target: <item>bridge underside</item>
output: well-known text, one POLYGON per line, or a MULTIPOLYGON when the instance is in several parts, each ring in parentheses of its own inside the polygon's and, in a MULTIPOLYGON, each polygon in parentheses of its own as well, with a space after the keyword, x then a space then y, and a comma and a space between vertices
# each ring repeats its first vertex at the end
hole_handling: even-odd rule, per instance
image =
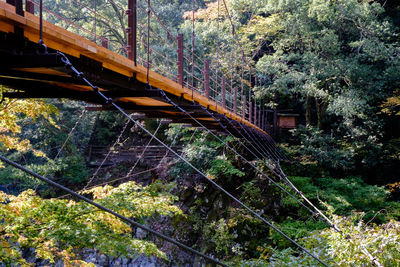
POLYGON ((120 55, 116 54, 81 37, 44 21, 44 42, 47 46, 47 52, 38 45, 39 35, 39 19, 35 16, 26 12, 22 15, 17 15, 13 6, 0 1, 0 84, 15 90, 4 93, 4 97, 13 98, 65 98, 83 101, 99 105, 96 109, 109 110, 113 108, 104 104, 104 100, 100 98, 80 79, 64 66, 56 52, 60 51, 67 55, 72 64, 80 71, 107 96, 112 98, 115 103, 129 112, 143 113, 147 118, 166 118, 176 123, 184 123, 199 127, 198 123, 166 101, 159 89, 163 90, 168 97, 208 128, 223 133, 227 129, 236 136, 241 137, 243 127, 264 135, 268 135, 265 131, 236 114, 217 105, 211 100, 176 83, 150 70, 149 86, 147 83, 146 70, 143 66, 134 66, 133 62, 120 55))

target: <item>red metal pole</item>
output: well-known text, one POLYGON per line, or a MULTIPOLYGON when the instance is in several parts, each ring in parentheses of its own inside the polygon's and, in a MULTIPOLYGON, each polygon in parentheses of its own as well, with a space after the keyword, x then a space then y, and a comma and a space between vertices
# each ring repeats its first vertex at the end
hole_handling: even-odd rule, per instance
POLYGON ((263 108, 262 113, 262 129, 265 130, 265 111, 263 108))
POLYGON ((208 100, 209 98, 209 60, 207 59, 205 60, 204 61, 204 85, 205 95, 208 100))
POLYGON ((183 71, 184 67, 183 60, 183 34, 178 34, 177 40, 178 46, 177 52, 178 56, 177 62, 178 68, 178 83, 183 86, 183 71))
POLYGON ((276 108, 273 112, 273 134, 276 135, 277 135, 277 130, 278 126, 277 119, 277 111, 276 108))
POLYGON ((128 36, 128 57, 129 59, 134 61, 135 67, 137 64, 137 39, 136 41, 137 35, 137 11, 136 4, 137 0, 129 0, 128 3, 128 9, 126 13, 127 13, 128 17, 128 26, 127 30, 128 36))
POLYGON ((137 63, 137 4, 137 0, 133 0, 132 18, 133 22, 132 35, 133 41, 132 39, 133 47, 132 51, 134 64, 136 67, 137 63))
POLYGON ((242 119, 245 120, 246 108, 246 98, 243 92, 242 97, 242 119))
POLYGON ((226 80, 224 76, 222 78, 222 104, 223 108, 226 108, 226 80))
POLYGON ((10 4, 14 6, 15 6, 16 10, 16 14, 23 16, 24 16, 23 6, 22 4, 22 0, 6 0, 6 3, 10 4))
POLYGON ((254 101, 254 124, 257 125, 257 103, 258 102, 254 101))
POLYGON ((108 38, 104 37, 101 38, 101 43, 103 47, 108 48, 108 38))
POLYGON ((26 12, 33 14, 34 14, 35 7, 32 1, 30 0, 26 0, 25 5, 26 12))
POLYGON ((249 120, 250 124, 252 121, 252 107, 253 109, 252 105, 252 101, 250 97, 249 102, 249 120))
POLYGON ((237 95, 237 89, 235 86, 234 91, 234 113, 237 114, 237 100, 238 102, 237 95))

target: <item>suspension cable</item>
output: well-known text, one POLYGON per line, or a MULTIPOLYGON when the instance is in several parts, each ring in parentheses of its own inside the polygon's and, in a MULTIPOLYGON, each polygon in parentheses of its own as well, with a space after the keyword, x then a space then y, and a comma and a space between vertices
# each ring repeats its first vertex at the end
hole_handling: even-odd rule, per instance
POLYGON ((93 181, 109 156, 114 148, 120 141, 130 122, 131 121, 127 120, 124 126, 116 140, 113 144, 109 149, 106 155, 103 159, 101 163, 91 177, 88 182, 84 187, 83 189, 86 189, 93 181))
MULTIPOLYGON (((301 191, 297 189, 297 188, 284 173, 280 166, 279 162, 277 162, 272 159, 271 160, 275 163, 275 167, 279 170, 277 171, 271 167, 267 163, 267 167, 276 175, 288 185, 298 194, 315 210, 318 214, 322 216, 326 223, 331 227, 340 232, 341 232, 329 218, 312 203, 301 191)), ((241 145, 242 145, 255 156, 257 157, 249 148, 239 141, 241 145)), ((225 129, 232 137, 233 135, 228 129, 225 129)), ((314 214, 316 213, 312 212, 313 216, 316 215, 314 214)), ((226 118, 229 122, 229 118, 226 117, 226 118)))
MULTIPOLYGON (((77 77, 79 79, 83 80, 86 84, 92 88, 93 92, 98 94, 106 103, 112 106, 134 123, 145 132, 151 136, 154 136, 154 139, 169 150, 176 156, 182 160, 194 170, 198 173, 210 183, 233 200, 250 213, 259 219, 272 228, 284 237, 297 247, 312 257, 324 266, 328 266, 316 256, 311 252, 302 246, 284 233, 277 227, 271 223, 271 222, 254 211, 218 184, 197 168, 186 159, 176 152, 166 144, 154 135, 142 125, 130 116, 110 98, 106 96, 95 86, 88 80, 86 78, 83 73, 79 72, 71 63, 67 57, 62 53, 58 51, 57 53, 61 56, 61 60, 65 65, 65 66, 73 71, 77 77)), ((164 97, 168 98, 165 94, 164 91, 160 90, 164 95, 164 97)), ((181 108, 175 104, 180 110, 181 108)), ((186 114, 187 112, 182 109, 186 114)), ((202 126, 206 129, 208 128, 202 126)))
POLYGON ((86 109, 83 109, 83 110, 75 123, 75 124, 68 134, 66 139, 64 141, 62 145, 58 151, 54 159, 54 160, 57 159, 61 152, 64 148, 66 144, 70 138, 80 122, 86 112, 86 109))
MULTIPOLYGON (((257 167, 234 149, 226 143, 226 142, 216 135, 188 113, 182 109, 183 112, 187 115, 191 117, 198 123, 204 127, 219 141, 230 150, 243 160, 259 173, 269 180, 272 183, 292 198, 298 203, 305 208, 312 214, 314 213, 313 211, 289 192, 271 178, 263 172, 257 167)), ((205 111, 209 113, 209 115, 213 117, 214 119, 218 121, 209 111, 205 108, 205 111)), ((226 130, 227 130, 226 127, 221 126, 226 130)), ((272 167, 270 171, 273 171, 272 167)), ((180 106, 179 109, 181 109, 180 106)))
MULTIPOLYGON (((137 165, 144 155, 144 154, 149 146, 153 140, 153 135, 151 138, 144 149, 143 150, 140 156, 139 156, 134 164, 129 171, 127 175, 128 176, 130 176, 133 172, 137 165)), ((162 123, 162 120, 160 120, 158 127, 156 129, 153 134, 155 136, 160 128, 162 123)))

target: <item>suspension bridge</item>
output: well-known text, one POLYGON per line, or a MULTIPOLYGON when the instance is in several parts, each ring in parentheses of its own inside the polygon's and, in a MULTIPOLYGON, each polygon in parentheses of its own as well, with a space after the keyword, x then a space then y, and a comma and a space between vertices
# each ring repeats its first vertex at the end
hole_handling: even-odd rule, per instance
MULTIPOLYGON (((241 64, 247 66, 248 79, 244 81, 244 68, 241 69, 241 75, 228 75, 220 70, 216 60, 216 70, 211 68, 210 59, 198 57, 195 52, 194 32, 192 32, 192 44, 190 48, 185 47, 182 34, 174 36, 165 26, 152 8, 149 0, 140 3, 135 0, 129 0, 127 7, 114 7, 126 10, 127 22, 127 41, 123 44, 113 42, 103 36, 98 36, 96 32, 96 20, 94 20, 94 30, 86 29, 43 4, 42 0, 38 2, 31 0, 8 0, 0 2, 0 84, 12 89, 4 92, 2 97, 13 98, 66 98, 79 100, 94 104, 85 110, 115 110, 126 117, 128 122, 133 123, 166 149, 165 157, 169 154, 184 162, 207 181, 254 217, 276 231, 323 266, 328 266, 321 259, 289 237, 265 217, 250 208, 189 162, 182 153, 158 138, 128 113, 140 113, 149 118, 165 118, 173 122, 191 125, 208 132, 252 169, 297 202, 310 213, 312 217, 319 218, 340 233, 338 228, 292 184, 279 166, 279 161, 286 157, 276 148, 270 135, 272 120, 276 121, 276 116, 270 116, 271 111, 265 109, 255 100, 252 86, 262 84, 262 79, 253 74, 242 49, 241 64), (241 146, 254 158, 266 163, 265 167, 269 169, 269 175, 215 133, 221 133, 236 137, 241 146), (151 46, 150 39, 151 34, 158 41, 165 43, 174 52, 164 54, 151 46), (68 30, 43 19, 44 12, 55 20, 61 21, 68 26, 68 30), (159 24, 165 36, 153 31, 151 27, 151 19, 159 24), (140 26, 137 20, 139 9, 148 22, 140 26), (138 31, 142 33, 143 38, 137 39, 138 31)), ((0 160, 17 168, 71 195, 119 218, 126 223, 143 229, 185 250, 222 266, 228 266, 219 260, 200 252, 131 219, 123 216, 85 197, 80 194, 26 168, 0 155, 0 160)), ((98 18, 97 11, 85 6, 78 0, 70 0, 98 18)), ((232 40, 236 40, 234 27, 226 3, 222 0, 232 27, 232 40)), ((373 265, 382 266, 365 249, 363 252, 370 257, 373 265)), ((114 22, 102 17, 106 22, 113 26, 114 22)), ((218 17, 220 6, 220 0, 218 0, 218 17)), ((94 175, 85 188, 92 182, 94 175)), ((217 48, 217 60, 220 55, 217 48)), ((121 133, 116 143, 121 139, 121 133)), ((134 170, 135 164, 129 174, 134 170)))
MULTIPOLYGON (((245 127, 264 139, 268 138, 268 131, 272 124, 268 122, 268 112, 257 105, 250 92, 247 99, 244 88, 240 94, 237 87, 232 88, 232 81, 211 68, 208 59, 194 60, 195 53, 187 54, 183 42, 183 35, 179 34, 175 39, 168 30, 166 41, 175 46, 177 57, 175 61, 152 48, 149 43, 143 45, 147 48, 147 58, 143 59, 137 52, 137 33, 138 29, 136 1, 129 1, 128 13, 128 43, 119 50, 125 52, 128 58, 108 49, 111 43, 106 39, 95 35, 102 45, 43 20, 34 14, 37 3, 27 0, 23 11, 23 0, 8 0, 0 3, 0 83, 17 91, 7 92, 3 96, 10 98, 68 98, 101 105, 88 108, 92 110, 114 109, 109 105, 104 105, 103 100, 92 93, 91 88, 69 69, 65 67, 57 50, 67 56, 72 64, 118 105, 128 111, 142 113, 149 118, 167 118, 174 122, 191 124, 197 127, 194 118, 202 122, 205 127, 222 133, 226 127, 236 136, 240 136, 241 127, 245 127), (164 94, 191 114, 193 118, 189 118, 165 99, 164 94), (150 58, 150 54, 158 59, 165 59, 165 64, 159 64, 150 58), (45 49, 38 43, 40 38, 46 45, 45 49), (164 69, 160 69, 159 65, 165 65, 164 69)), ((44 7, 42 11, 54 16, 75 26, 73 22, 44 7)), ((148 29, 147 38, 153 33, 148 29)), ((85 33, 84 29, 78 27, 79 31, 85 33)), ((157 14, 148 12, 153 16, 157 14)))

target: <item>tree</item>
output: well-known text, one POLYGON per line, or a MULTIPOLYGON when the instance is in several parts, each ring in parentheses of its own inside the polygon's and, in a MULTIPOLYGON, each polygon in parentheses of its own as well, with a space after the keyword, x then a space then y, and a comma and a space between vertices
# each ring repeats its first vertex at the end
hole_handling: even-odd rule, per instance
POLYGON ((6 99, 2 98, 3 91, 7 89, 1 86, 1 98, 2 100, 0 106, 0 149, 5 150, 16 150, 20 152, 33 151, 36 156, 44 157, 45 155, 40 151, 33 148, 29 140, 25 139, 21 139, 18 135, 21 133, 22 127, 21 123, 30 124, 35 123, 41 117, 48 121, 50 124, 55 125, 52 115, 57 113, 57 109, 52 105, 40 100, 35 100, 29 99, 25 100, 15 99, 6 99))
MULTIPOLYGON (((367 156, 364 151, 379 151, 383 135, 384 117, 378 116, 379 106, 400 84, 400 64, 396 40, 396 32, 389 19, 385 15, 383 7, 378 2, 353 0, 349 1, 293 1, 287 2, 271 0, 266 2, 264 13, 268 16, 279 16, 280 19, 271 24, 273 28, 277 22, 283 28, 274 37, 270 47, 270 53, 266 53, 257 63, 257 70, 264 74, 268 82, 266 86, 257 88, 259 97, 267 100, 270 95, 279 95, 281 103, 300 102, 305 105, 306 124, 311 127, 307 128, 310 139, 317 128, 320 134, 344 144, 345 148, 354 155, 361 155, 363 161, 367 156)), ((318 150, 322 147, 314 147, 318 150)))

